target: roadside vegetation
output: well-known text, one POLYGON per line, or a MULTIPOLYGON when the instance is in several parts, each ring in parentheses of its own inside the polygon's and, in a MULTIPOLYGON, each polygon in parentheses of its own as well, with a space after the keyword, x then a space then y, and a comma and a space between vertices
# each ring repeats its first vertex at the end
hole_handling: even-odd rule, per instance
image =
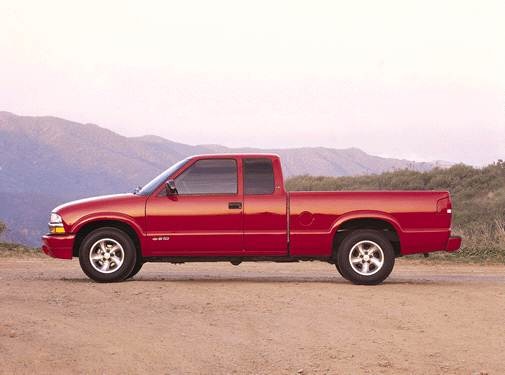
POLYGON ((408 170, 400 170, 381 174, 351 177, 321 177, 299 176, 289 179, 286 184, 288 190, 295 191, 300 190, 319 191, 362 190, 431 190, 443 189, 451 192, 453 204, 453 233, 463 236, 463 246, 461 251, 455 254, 433 253, 433 259, 488 261, 505 263, 505 162, 500 160, 484 168, 476 168, 461 164, 455 165, 446 169, 437 169, 427 172, 419 172, 408 170))
POLYGON ((23 245, 10 243, 6 243, 1 241, 3 233, 7 230, 6 224, 0 221, 0 257, 8 257, 31 256, 41 256, 42 254, 39 249, 31 248, 23 245))
POLYGON ((25 256, 34 257, 43 257, 44 255, 40 250, 40 249, 28 247, 20 244, 0 242, 0 257, 27 257, 25 256))

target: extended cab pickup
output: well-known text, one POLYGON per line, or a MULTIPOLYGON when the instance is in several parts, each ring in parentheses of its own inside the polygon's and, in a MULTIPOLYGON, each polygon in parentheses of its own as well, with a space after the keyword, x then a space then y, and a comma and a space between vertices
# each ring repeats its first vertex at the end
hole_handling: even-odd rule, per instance
POLYGON ((284 262, 308 260, 319 260, 334 264, 343 277, 357 284, 377 284, 387 278, 393 268, 396 256, 437 251, 456 251, 461 246, 461 238, 451 235, 451 198, 447 191, 394 191, 286 192, 279 157, 271 154, 222 154, 193 156, 176 163, 135 193, 96 197, 68 203, 55 208, 51 214, 49 225, 50 233, 43 236, 43 251, 53 257, 67 259, 78 256, 85 275, 99 282, 120 281, 134 276, 146 261, 164 261, 178 263, 196 261, 228 261, 235 265, 245 261, 267 261, 284 262))

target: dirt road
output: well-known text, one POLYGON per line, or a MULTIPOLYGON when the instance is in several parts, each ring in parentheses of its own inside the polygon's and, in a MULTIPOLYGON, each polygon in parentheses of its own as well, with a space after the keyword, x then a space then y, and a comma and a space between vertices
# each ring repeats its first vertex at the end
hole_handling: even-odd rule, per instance
POLYGON ((134 373, 273 374, 412 374, 444 374, 505 374, 505 266, 447 265, 428 265, 400 260, 389 280, 377 287, 354 286, 340 278, 330 265, 322 263, 282 264, 243 264, 237 267, 225 263, 172 265, 166 264, 147 264, 134 280, 117 284, 98 284, 88 281, 81 272, 77 261, 61 261, 49 259, 0 259, 0 373, 93 373, 116 374, 134 373))

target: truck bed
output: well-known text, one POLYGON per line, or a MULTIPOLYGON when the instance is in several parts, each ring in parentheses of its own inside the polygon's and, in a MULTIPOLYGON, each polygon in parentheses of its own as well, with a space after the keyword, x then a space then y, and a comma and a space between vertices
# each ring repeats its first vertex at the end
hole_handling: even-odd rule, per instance
POLYGON ((288 194, 289 204, 290 254, 294 256, 302 256, 315 255, 325 256, 332 248, 332 242, 336 232, 344 225, 352 224, 352 220, 378 219, 388 223, 394 230, 399 238, 401 254, 409 254, 445 250, 450 233, 451 211, 449 195, 448 191, 342 191, 338 192, 292 192, 288 194), (438 202, 447 202, 447 209, 437 213, 437 206, 438 202))

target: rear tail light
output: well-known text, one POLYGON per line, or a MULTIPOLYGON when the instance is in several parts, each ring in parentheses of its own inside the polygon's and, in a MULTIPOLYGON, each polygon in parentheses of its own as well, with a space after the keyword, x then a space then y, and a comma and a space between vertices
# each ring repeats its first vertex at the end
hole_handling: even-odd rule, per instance
POLYGON ((439 213, 444 213, 451 214, 452 212, 452 206, 451 201, 449 197, 445 197, 447 198, 439 199, 437 202, 436 212, 439 213))

